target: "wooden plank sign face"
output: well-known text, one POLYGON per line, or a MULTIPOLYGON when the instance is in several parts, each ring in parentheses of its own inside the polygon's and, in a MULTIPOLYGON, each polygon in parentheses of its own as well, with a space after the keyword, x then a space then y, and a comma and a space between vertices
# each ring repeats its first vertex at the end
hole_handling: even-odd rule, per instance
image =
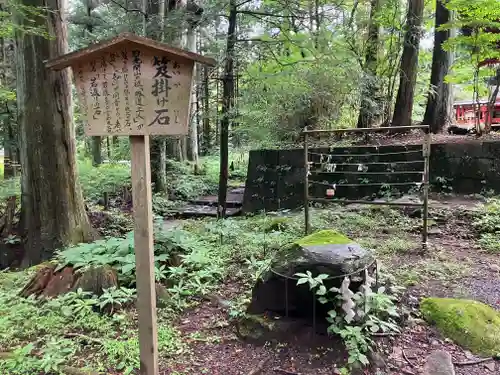
POLYGON ((97 55, 79 60, 73 68, 80 105, 85 123, 85 134, 91 136, 124 135, 184 135, 188 133, 190 98, 194 62, 171 54, 134 43, 123 43, 108 48, 97 55))

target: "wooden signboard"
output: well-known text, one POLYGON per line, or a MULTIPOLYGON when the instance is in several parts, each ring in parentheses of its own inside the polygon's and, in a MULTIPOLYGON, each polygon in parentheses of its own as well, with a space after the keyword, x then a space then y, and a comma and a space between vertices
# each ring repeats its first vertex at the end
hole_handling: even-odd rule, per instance
POLYGON ((214 60, 136 35, 124 33, 115 38, 63 56, 47 62, 47 68, 58 69, 70 66, 72 68, 85 125, 85 134, 91 136, 130 135, 184 135, 188 133, 188 128, 192 79, 192 75, 195 62, 211 65, 215 64, 214 60))
POLYGON ((46 67, 57 70, 71 67, 74 76, 81 107, 85 121, 85 134, 93 136, 130 135, 131 149, 131 161, 132 193, 134 217, 134 245, 136 261, 136 275, 141 375, 155 375, 159 374, 156 314, 156 298, 155 294, 153 230, 149 135, 180 135, 188 133, 188 128, 193 67, 195 62, 213 66, 215 60, 166 45, 147 38, 126 33, 109 40, 46 62, 46 67))

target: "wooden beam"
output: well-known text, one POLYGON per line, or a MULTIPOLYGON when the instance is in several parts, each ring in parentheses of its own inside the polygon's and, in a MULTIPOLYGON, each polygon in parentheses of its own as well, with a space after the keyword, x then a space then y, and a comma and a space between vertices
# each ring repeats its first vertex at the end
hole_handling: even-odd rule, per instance
POLYGON ((137 303, 139 328, 140 362, 140 375, 158 375, 158 354, 157 331, 156 302, 154 272, 153 216, 152 211, 152 199, 149 142, 149 136, 130 136, 131 152, 131 171, 134 220, 134 245, 136 264, 137 303))
POLYGON ((168 45, 164 43, 130 33, 122 33, 115 37, 98 43, 92 44, 86 48, 81 49, 44 62, 46 67, 55 70, 60 70, 73 65, 85 58, 91 58, 114 46, 126 43, 134 43, 140 46, 145 46, 150 48, 182 59, 196 62, 210 66, 215 66, 217 62, 215 59, 207 57, 168 45))
POLYGON ((382 201, 358 200, 339 199, 319 198, 314 198, 310 197, 308 201, 327 204, 352 204, 375 205, 395 206, 408 207, 423 207, 424 203, 404 202, 382 201))
POLYGON ((427 125, 413 125, 411 126, 393 126, 389 127, 367 128, 357 128, 341 129, 319 130, 305 130, 301 133, 315 134, 326 133, 370 133, 388 131, 394 131, 399 130, 401 131, 418 129, 422 129, 426 130, 430 127, 427 125))

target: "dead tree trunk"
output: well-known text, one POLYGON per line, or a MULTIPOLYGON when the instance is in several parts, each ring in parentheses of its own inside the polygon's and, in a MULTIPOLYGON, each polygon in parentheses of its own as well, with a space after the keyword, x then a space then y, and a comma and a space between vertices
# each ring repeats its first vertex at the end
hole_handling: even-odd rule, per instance
POLYGON ((412 123, 412 114, 414 97, 414 93, 417 75, 419 49, 423 16, 424 4, 424 0, 413 0, 408 3, 407 21, 404 41, 403 52, 401 60, 400 73, 400 81, 393 114, 392 126, 410 126, 412 123))
MULTIPOLYGON (((64 3, 60 0, 24 0, 23 5, 47 7, 46 15, 36 17, 35 26, 48 27, 51 39, 19 32, 16 36, 17 44, 17 86, 18 116, 20 139, 20 153, 22 172, 22 219, 26 241, 24 265, 34 265, 53 256, 55 250, 73 243, 86 242, 95 238, 85 210, 83 197, 77 177, 74 131, 72 120, 72 102, 69 70, 51 71, 45 68, 44 61, 65 54, 68 50, 64 3)), ((17 21, 27 27, 33 27, 22 18, 17 21)))
POLYGON ((226 198, 227 198, 228 176, 228 155, 230 119, 233 101, 234 85, 234 81, 233 68, 235 51, 236 37, 237 7, 236 0, 230 0, 229 7, 229 21, 227 37, 226 58, 222 82, 223 86, 222 111, 220 125, 220 170, 219 181, 218 204, 218 218, 225 218, 227 205, 226 198))
POLYGON ((452 100, 453 102, 452 91, 452 85, 444 81, 448 73, 452 63, 452 53, 443 49, 443 44, 450 38, 451 30, 439 30, 440 26, 449 22, 451 17, 451 12, 446 8, 444 0, 436 0, 435 26, 434 43, 430 87, 423 123, 430 126, 431 132, 436 133, 441 132, 445 126, 451 122, 452 100))

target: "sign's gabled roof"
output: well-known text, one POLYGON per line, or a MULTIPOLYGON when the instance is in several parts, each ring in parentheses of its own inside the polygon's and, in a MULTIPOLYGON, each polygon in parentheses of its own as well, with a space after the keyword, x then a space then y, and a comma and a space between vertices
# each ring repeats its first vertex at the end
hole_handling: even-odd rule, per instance
POLYGON ((88 47, 58 57, 45 62, 46 67, 55 70, 60 70, 73 65, 79 60, 106 50, 111 47, 127 43, 134 44, 147 47, 192 61, 211 66, 216 64, 216 60, 191 52, 170 46, 164 43, 130 33, 122 33, 115 37, 92 45, 88 47))

